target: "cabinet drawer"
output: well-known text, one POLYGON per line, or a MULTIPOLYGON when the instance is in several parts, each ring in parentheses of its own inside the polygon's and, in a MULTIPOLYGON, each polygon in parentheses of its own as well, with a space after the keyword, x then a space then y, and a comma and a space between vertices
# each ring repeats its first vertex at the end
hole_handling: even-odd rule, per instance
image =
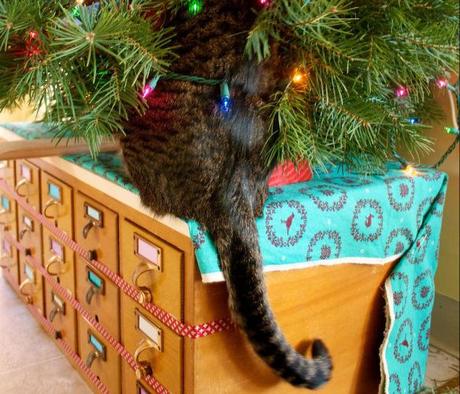
POLYGON ((54 237, 47 229, 43 228, 43 264, 47 272, 59 283, 73 294, 75 294, 75 283, 74 260, 74 255, 73 251, 65 246, 54 237))
POLYGON ((72 188, 54 177, 42 171, 41 178, 41 200, 42 212, 48 219, 53 220, 56 226, 72 237, 73 236, 72 225, 72 208, 73 204, 72 197, 72 188))
POLYGON ((82 193, 77 193, 75 201, 75 240, 87 250, 94 252, 98 260, 108 266, 113 272, 118 273, 118 215, 112 211, 82 193))
POLYGON ((11 284, 16 286, 19 284, 18 255, 16 248, 5 239, 6 233, 15 240, 17 231, 16 220, 17 205, 15 201, 5 195, 0 193, 0 266, 4 269, 8 270, 12 277, 14 282, 11 284))
POLYGON ((106 386, 111 394, 117 394, 121 392, 121 364, 120 357, 113 347, 102 338, 100 334, 94 329, 80 316, 78 317, 79 349, 80 358, 85 361, 87 366, 91 369, 106 386))
POLYGON ((26 199, 28 203, 34 207, 34 209, 39 210, 40 208, 40 172, 39 168, 25 160, 17 160, 16 163, 16 182, 15 189, 18 194, 26 199))
POLYGON ((77 257, 76 264, 77 294, 77 298, 84 307, 89 312, 95 317, 97 321, 104 325, 115 338, 119 340, 120 336, 119 324, 120 326, 119 292, 118 288, 109 280, 105 276, 89 266, 83 259, 77 257))
POLYGON ((155 236, 149 232, 125 220, 121 227, 120 235, 121 259, 120 268, 122 276, 140 290, 145 297, 141 302, 150 300, 154 303, 180 319, 182 318, 183 276, 183 253, 155 236))
POLYGON ((63 299, 59 295, 55 294, 50 284, 45 281, 45 305, 47 318, 52 324, 56 331, 56 335, 58 335, 69 344, 74 351, 77 351, 76 344, 77 333, 76 326, 76 311, 63 299))
POLYGON ((10 198, 5 194, 0 192, 0 227, 12 232, 16 236, 16 218, 17 206, 15 201, 10 198))
POLYGON ((29 213, 20 207, 18 207, 18 239, 25 248, 29 251, 30 255, 36 258, 41 261, 42 259, 42 236, 41 225, 32 218, 29 213))
POLYGON ((0 226, 0 263, 1 269, 7 270, 10 274, 12 278, 13 283, 10 283, 15 287, 17 287, 19 283, 18 253, 16 249, 5 237, 6 231, 2 230, 0 226))
POLYGON ((44 315, 44 299, 43 278, 32 265, 27 262, 25 254, 23 252, 19 252, 19 271, 20 293, 26 303, 34 306, 41 315, 44 315))
MULTIPOLYGON (((183 338, 177 335, 161 323, 147 313, 144 313, 138 305, 131 299, 122 294, 122 311, 121 315, 122 321, 122 335, 125 346, 130 353, 134 355, 138 352, 137 360, 138 364, 142 365, 163 385, 172 393, 181 393, 183 389, 183 338)), ((139 392, 136 375, 132 369, 125 363, 123 363, 123 386, 126 393, 135 393, 139 392)), ((148 388, 147 384, 143 385, 148 388)))
POLYGON ((15 164, 13 160, 0 160, 0 179, 4 179, 9 185, 9 186, 14 187, 15 179, 15 164))

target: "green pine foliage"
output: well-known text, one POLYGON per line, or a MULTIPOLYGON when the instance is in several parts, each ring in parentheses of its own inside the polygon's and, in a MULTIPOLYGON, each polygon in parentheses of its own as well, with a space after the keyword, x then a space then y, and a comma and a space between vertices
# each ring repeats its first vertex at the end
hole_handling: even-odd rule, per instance
MULTIPOLYGON (((246 5, 258 13, 254 27, 247 33, 246 57, 269 62, 273 50, 286 64, 286 89, 273 94, 271 102, 263 110, 270 121, 271 133, 266 145, 266 162, 306 159, 314 166, 342 162, 367 171, 381 167, 390 156, 395 144, 402 145, 415 155, 431 148, 424 131, 439 114, 432 97, 435 79, 458 69, 458 37, 459 8, 457 0, 272 0, 268 6, 262 8, 257 0, 252 0, 246 5), (399 86, 409 87, 409 97, 396 98, 394 91, 399 86), (289 79, 296 68, 304 76, 301 84, 289 79), (419 125, 407 121, 411 117, 421 118, 419 125)), ((0 109, 11 107, 27 99, 38 109, 45 108, 45 121, 55 126, 56 137, 71 136, 85 138, 94 154, 104 136, 120 135, 131 111, 145 111, 145 103, 139 93, 151 77, 167 74, 171 62, 177 61, 171 41, 175 31, 161 27, 162 13, 190 6, 192 0, 116 0, 86 1, 86 6, 75 6, 75 0, 0 0, 0 109), (38 37, 31 37, 31 32, 38 32, 38 37)), ((190 79, 199 83, 200 75, 192 75, 190 79)))
POLYGON ((274 94, 272 108, 272 143, 267 144, 268 160, 306 159, 316 166, 338 161, 369 169, 379 167, 390 157, 393 144, 401 144, 414 154, 428 150, 431 142, 423 135, 429 124, 439 113, 432 99, 433 80, 458 68, 458 25, 459 9, 457 0, 436 0, 432 1, 410 0, 277 0, 259 14, 257 21, 248 36, 246 54, 261 61, 270 58, 271 43, 277 42, 280 53, 288 65, 294 65, 306 75, 306 82, 298 88, 292 83, 287 86, 285 92, 274 94), (400 99, 395 98, 394 89, 401 85, 409 87, 409 97, 400 99), (420 118, 422 123, 413 125, 407 120, 412 117, 420 118))
POLYGON ((144 0, 104 1, 101 6, 76 6, 74 1, 36 0, 0 0, 0 109, 13 106, 27 99, 38 109, 45 108, 45 121, 53 125, 57 137, 70 136, 86 139, 92 153, 96 153, 102 138, 123 133, 123 124, 128 118, 129 111, 135 110, 141 112, 145 110, 145 105, 139 94, 149 77, 156 74, 165 73, 174 57, 170 42, 173 34, 170 29, 153 29, 154 23, 144 14, 151 10, 152 2, 144 0), (31 37, 32 32, 39 34, 36 38, 31 37))

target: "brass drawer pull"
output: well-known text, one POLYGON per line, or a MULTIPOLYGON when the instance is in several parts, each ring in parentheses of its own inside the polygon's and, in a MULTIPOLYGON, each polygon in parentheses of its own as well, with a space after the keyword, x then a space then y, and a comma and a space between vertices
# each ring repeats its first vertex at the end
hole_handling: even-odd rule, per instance
POLYGON ((55 218, 55 216, 48 214, 48 209, 54 206, 59 206, 60 204, 61 203, 53 199, 51 199, 46 203, 44 208, 43 213, 46 218, 53 219, 55 218))
POLYGON ((100 293, 101 293, 101 291, 100 289, 96 287, 91 285, 88 289, 85 296, 85 300, 88 305, 90 305, 94 296, 100 293))
POLYGON ((64 314, 64 310, 59 306, 58 305, 54 305, 53 309, 50 312, 49 318, 50 322, 53 322, 55 318, 58 314, 64 314))
POLYGON ((27 232, 30 232, 30 229, 28 228, 24 228, 26 229, 21 230, 19 234, 19 240, 23 240, 23 239, 27 232))
POLYGON ((132 277, 132 281, 135 287, 140 291, 138 299, 139 303, 143 304, 151 302, 153 298, 151 291, 148 287, 140 285, 139 282, 140 278, 145 274, 152 272, 158 272, 158 268, 143 262, 138 265, 133 273, 132 277))
POLYGON ((91 368, 92 365, 95 360, 101 357, 101 353, 99 351, 95 350, 91 352, 90 352, 87 357, 85 363, 85 364, 87 368, 91 368))
POLYGON ((24 193, 24 194, 20 192, 21 189, 28 184, 28 180, 24 178, 17 183, 15 187, 15 191, 19 196, 24 198, 25 197, 27 196, 27 193, 24 193))
POLYGON ((33 281, 28 278, 27 278, 20 284, 19 289, 20 293, 25 299, 27 304, 32 304, 33 302, 33 295, 32 297, 34 285, 33 281), (26 290, 29 289, 29 291, 26 290))
POLYGON ((50 258, 48 262, 46 263, 45 268, 48 274, 52 276, 57 276, 65 273, 67 269, 61 269, 57 271, 53 271, 52 268, 53 266, 57 265, 60 267, 64 263, 60 257, 56 255, 55 255, 50 258))
POLYGON ((146 376, 153 375, 153 369, 150 363, 144 360, 140 360, 140 356, 145 352, 151 350, 156 350, 156 346, 148 339, 143 339, 140 345, 136 350, 134 355, 135 361, 138 366, 136 369, 136 378, 139 380, 146 376))
POLYGON ((93 220, 91 220, 83 227, 82 231, 82 235, 85 240, 87 238, 90 231, 93 227, 97 227, 97 223, 93 220))
POLYGON ((138 297, 138 302, 142 305, 149 303, 151 303, 153 300, 152 294, 149 288, 142 286, 137 288, 140 291, 138 297))

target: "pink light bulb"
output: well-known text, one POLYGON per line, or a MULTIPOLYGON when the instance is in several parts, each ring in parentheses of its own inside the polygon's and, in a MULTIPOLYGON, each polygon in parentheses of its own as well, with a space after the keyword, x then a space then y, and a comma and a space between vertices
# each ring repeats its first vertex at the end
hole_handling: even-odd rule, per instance
POLYGON ((38 38, 38 32, 33 30, 29 32, 29 36, 31 39, 35 39, 38 38))
POLYGON ((396 97, 399 98, 403 98, 408 96, 409 94, 409 88, 401 85, 397 87, 394 92, 396 97))
POLYGON ((146 85, 143 90, 142 92, 142 96, 145 100, 148 96, 152 95, 151 94, 154 90, 150 85, 146 85))
POLYGON ((440 77, 436 79, 436 84, 440 89, 445 88, 448 86, 448 82, 447 78, 443 77, 440 77))
POLYGON ((272 0, 259 0, 259 4, 264 7, 266 7, 270 5, 271 1, 272 0))

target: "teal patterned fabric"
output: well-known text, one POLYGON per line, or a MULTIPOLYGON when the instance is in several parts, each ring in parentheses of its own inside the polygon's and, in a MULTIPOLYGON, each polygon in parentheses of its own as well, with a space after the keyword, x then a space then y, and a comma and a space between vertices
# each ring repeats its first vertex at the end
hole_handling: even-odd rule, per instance
MULTIPOLYGON (((389 164, 387 173, 366 178, 352 173, 333 170, 308 182, 271 189, 262 217, 257 220, 261 252, 266 269, 278 269, 301 268, 321 264, 337 264, 348 262, 374 264, 383 263, 401 257, 385 285, 388 311, 387 324, 389 328, 385 337, 381 361, 384 372, 384 382, 385 394, 417 393, 423 385, 427 361, 431 316, 434 298, 434 276, 437 265, 440 232, 447 178, 445 174, 431 169, 419 169, 415 176, 406 175, 396 164, 389 164)), ((203 279, 213 281, 221 277, 215 248, 208 234, 198 223, 192 221, 189 225, 203 279)))
MULTIPOLYGON (((432 308, 434 299, 434 276, 436 271, 439 248, 439 240, 447 179, 446 174, 430 169, 419 169, 415 176, 406 175, 396 164, 389 164, 387 173, 366 178, 356 174, 336 169, 315 177, 312 181, 271 189, 262 217, 257 220, 261 251, 265 267, 270 270, 302 268, 320 264, 338 264, 351 261, 368 264, 381 264, 400 257, 399 261, 385 284, 388 312, 386 333, 381 356, 385 394, 416 393, 423 384, 425 376, 432 308)), ((204 281, 222 280, 217 253, 212 241, 204 228, 198 223, 190 221, 189 226, 199 267, 204 281)), ((104 177, 137 194, 124 171, 120 158, 114 154, 101 154, 96 162, 88 155, 66 155, 65 159, 104 177)), ((26 139, 43 138, 51 136, 40 125, 4 125, 26 139)))

